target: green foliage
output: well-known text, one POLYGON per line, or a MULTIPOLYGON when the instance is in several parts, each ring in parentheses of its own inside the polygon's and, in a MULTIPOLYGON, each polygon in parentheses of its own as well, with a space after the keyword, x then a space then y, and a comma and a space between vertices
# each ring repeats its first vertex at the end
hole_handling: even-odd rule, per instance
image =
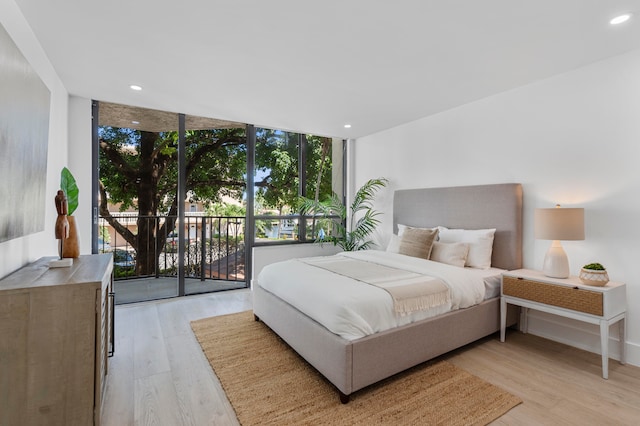
POLYGON ((385 187, 388 181, 384 178, 378 178, 367 181, 356 193, 353 201, 348 209, 343 204, 339 196, 334 193, 329 201, 322 202, 303 197, 298 199, 298 206, 302 214, 326 217, 336 216, 340 221, 334 222, 334 231, 315 241, 320 243, 329 242, 339 246, 346 251, 352 251, 368 249, 373 242, 368 239, 380 222, 377 217, 380 213, 373 210, 372 202, 378 189, 385 187), (349 220, 349 227, 345 226, 347 219, 349 220))
POLYGON ((114 276, 115 280, 124 278, 135 277, 136 273, 135 269, 129 268, 122 268, 114 265, 113 274, 114 272, 114 276))
POLYGON ((103 239, 105 242, 109 243, 110 241, 110 235, 106 226, 100 226, 99 229, 99 238, 103 239))
POLYGON ((245 217, 246 213, 246 208, 242 205, 222 203, 212 203, 207 205, 205 209, 207 215, 210 216, 233 217, 245 217))
POLYGON ((257 189, 255 195, 256 203, 265 209, 276 209, 282 214, 294 213, 299 195, 298 187, 300 182, 298 156, 299 145, 304 144, 306 158, 305 177, 307 182, 305 192, 309 198, 314 198, 317 191, 319 201, 329 201, 332 193, 332 176, 331 139, 313 135, 302 135, 270 129, 256 129, 256 146, 255 161, 257 175, 263 179, 257 178, 261 182, 256 182, 257 189))
MULTIPOLYGON (((173 202, 177 188, 177 158, 178 132, 149 133, 127 128, 103 126, 100 130, 102 154, 100 158, 100 178, 112 204, 120 204, 121 212, 131 208, 137 209, 142 196, 140 189, 154 187, 153 198, 157 207, 155 214, 166 213, 173 202)), ((240 200, 245 189, 246 157, 246 143, 245 129, 213 129, 209 130, 188 130, 185 136, 187 167, 187 190, 192 201, 206 201, 219 204, 225 195, 240 200)), ((257 129, 255 161, 258 176, 256 200, 262 209, 276 209, 283 213, 291 213, 295 207, 299 193, 298 148, 301 135, 270 129, 257 129)), ((323 147, 332 140, 312 135, 305 135, 307 193, 311 198, 318 189, 320 201, 329 201, 331 194, 331 150, 323 151, 323 147)))
POLYGON ((72 215, 76 210, 78 206, 79 198, 79 190, 77 186, 76 181, 74 177, 68 168, 64 167, 61 172, 61 176, 60 189, 63 190, 67 198, 68 208, 68 216, 72 215))
POLYGON ((583 269, 594 270, 598 270, 602 271, 606 269, 605 268, 602 264, 598 263, 591 263, 586 265, 585 266, 584 264, 583 269))
MULTIPOLYGON (((144 214, 162 214, 167 212, 175 202, 177 187, 178 166, 177 161, 178 133, 174 131, 156 133, 139 131, 134 129, 103 126, 100 130, 102 155, 100 157, 100 178, 108 194, 109 202, 113 204, 120 203, 120 210, 124 211, 130 208, 139 209, 140 200, 150 198, 156 208, 154 212, 144 212, 144 214), (151 189, 153 194, 143 194, 142 191, 151 189)), ((244 175, 246 171, 246 140, 244 128, 229 129, 189 130, 185 135, 187 174, 186 186, 191 201, 204 201, 220 202, 223 196, 230 196, 240 200, 244 189, 244 175)))
POLYGON ((298 184, 299 180, 298 169, 298 134, 285 132, 271 129, 256 129, 256 172, 260 175, 265 174, 261 182, 257 183, 256 197, 264 208, 273 208, 279 210, 281 214, 289 213, 288 208, 294 207, 298 194, 298 184))

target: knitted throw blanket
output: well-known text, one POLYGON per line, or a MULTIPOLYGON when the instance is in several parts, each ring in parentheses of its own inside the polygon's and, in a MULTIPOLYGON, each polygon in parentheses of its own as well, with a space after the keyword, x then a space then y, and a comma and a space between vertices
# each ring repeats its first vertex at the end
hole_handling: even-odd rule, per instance
POLYGON ((424 310, 449 303, 451 298, 448 286, 440 279, 413 272, 381 265, 371 262, 342 257, 318 257, 297 259, 301 262, 339 274, 364 283, 376 286, 383 289, 389 293, 393 300, 394 310, 396 315, 404 316, 415 311, 424 310))

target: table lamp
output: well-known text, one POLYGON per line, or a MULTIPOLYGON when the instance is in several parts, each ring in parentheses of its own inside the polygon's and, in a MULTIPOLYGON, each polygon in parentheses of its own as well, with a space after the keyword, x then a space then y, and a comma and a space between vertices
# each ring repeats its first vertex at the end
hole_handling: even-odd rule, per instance
POLYGON ((556 278, 566 278, 570 275, 568 258, 560 242, 562 240, 585 240, 584 221, 584 208, 562 208, 558 204, 555 208, 541 208, 535 210, 534 227, 535 239, 553 240, 552 244, 545 256, 543 267, 543 272, 546 276, 556 278))

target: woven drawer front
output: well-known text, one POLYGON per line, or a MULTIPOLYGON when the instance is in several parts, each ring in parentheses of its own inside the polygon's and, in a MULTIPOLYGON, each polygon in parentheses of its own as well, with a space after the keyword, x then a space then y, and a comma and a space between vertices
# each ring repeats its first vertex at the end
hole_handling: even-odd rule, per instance
POLYGON ((557 285, 520 278, 503 276, 503 294, 524 299, 586 313, 601 316, 603 315, 603 297, 602 293, 576 288, 557 285))

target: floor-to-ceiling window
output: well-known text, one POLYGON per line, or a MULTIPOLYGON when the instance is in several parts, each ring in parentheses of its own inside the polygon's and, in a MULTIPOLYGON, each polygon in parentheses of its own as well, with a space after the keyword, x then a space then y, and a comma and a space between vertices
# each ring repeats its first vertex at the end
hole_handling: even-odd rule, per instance
POLYGON ((296 209, 299 196, 324 201, 333 193, 343 195, 342 140, 249 126, 245 124, 107 103, 94 102, 94 140, 99 159, 97 210, 97 252, 113 252, 116 278, 116 304, 244 287, 248 286, 251 247, 257 244, 279 244, 309 242, 330 226, 323 220, 301 216, 296 209))

